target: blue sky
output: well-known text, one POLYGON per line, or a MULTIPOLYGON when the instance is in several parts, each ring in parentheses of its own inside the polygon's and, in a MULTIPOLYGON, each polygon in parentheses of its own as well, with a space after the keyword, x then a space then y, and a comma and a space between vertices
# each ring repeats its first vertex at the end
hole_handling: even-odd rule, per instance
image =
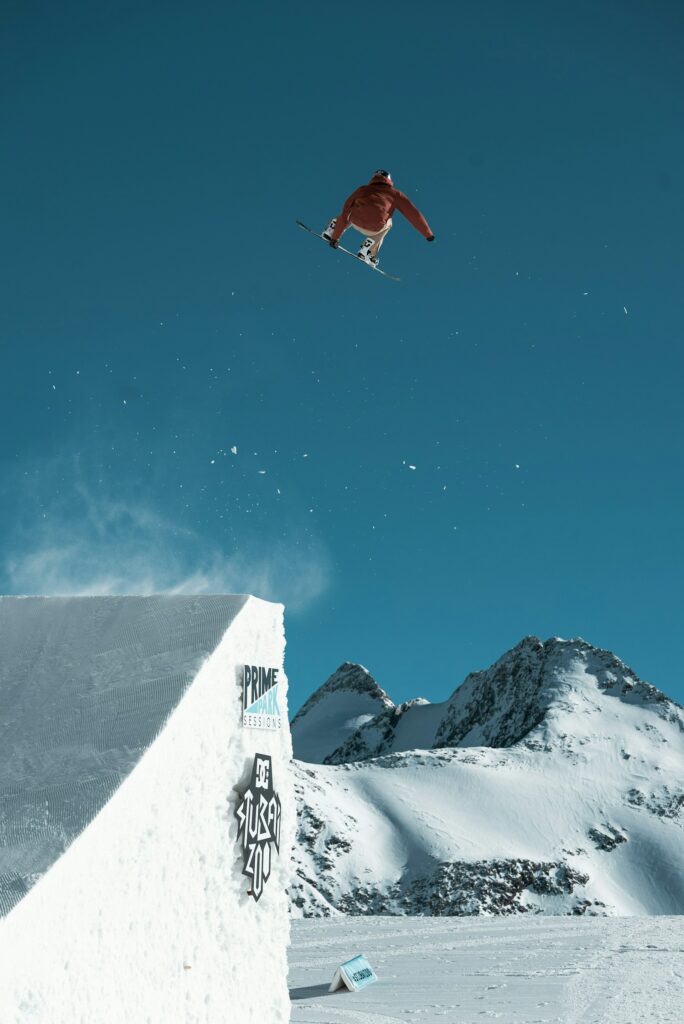
POLYGON ((30 3, 9 1, 0 16, 0 63, 4 271, 0 280, 1 398, 0 589, 7 593, 157 590, 247 590, 285 601, 293 710, 342 660, 362 661, 396 699, 446 696, 468 671, 487 666, 525 634, 581 636, 620 655, 641 675, 682 700, 682 357, 684 10, 675 2, 345 4, 30 3), (383 251, 383 264, 403 281, 387 282, 295 228, 295 217, 320 227, 377 166, 386 167, 428 218, 438 240, 430 246, 399 217, 383 251))

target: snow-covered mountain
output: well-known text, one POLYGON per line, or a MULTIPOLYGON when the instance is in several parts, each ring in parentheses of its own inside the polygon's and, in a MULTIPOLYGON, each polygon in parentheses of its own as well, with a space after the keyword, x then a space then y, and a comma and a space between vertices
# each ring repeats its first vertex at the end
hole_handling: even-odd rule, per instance
POLYGON ((396 706, 365 669, 345 663, 304 705, 292 723, 299 821, 293 901, 297 912, 306 915, 343 913, 446 914, 508 913, 532 910, 547 913, 684 914, 684 710, 641 679, 614 655, 582 640, 526 638, 487 670, 471 674, 442 704, 415 699, 396 706))
POLYGON ((344 744, 367 723, 372 722, 384 711, 394 709, 394 704, 364 667, 344 662, 329 678, 305 703, 292 721, 292 733, 297 758, 306 761, 320 762, 325 760, 329 752, 344 744))

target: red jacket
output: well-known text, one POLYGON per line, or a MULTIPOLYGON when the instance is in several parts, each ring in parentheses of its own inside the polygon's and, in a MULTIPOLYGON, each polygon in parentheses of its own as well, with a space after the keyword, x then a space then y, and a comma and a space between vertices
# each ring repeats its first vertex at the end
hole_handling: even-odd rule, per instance
POLYGON ((380 232, 397 208, 419 232, 427 238, 433 234, 427 222, 420 212, 402 192, 397 189, 382 176, 374 176, 369 183, 357 189, 348 197, 338 218, 332 236, 333 240, 338 240, 351 223, 371 233, 380 232))

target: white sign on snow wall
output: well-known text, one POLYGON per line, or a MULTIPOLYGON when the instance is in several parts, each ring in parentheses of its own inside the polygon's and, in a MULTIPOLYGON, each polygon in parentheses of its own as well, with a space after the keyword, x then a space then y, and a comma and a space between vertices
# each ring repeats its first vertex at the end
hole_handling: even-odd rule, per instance
MULTIPOLYGON (((281 607, 249 597, 238 609, 221 640, 197 668, 196 675, 151 744, 110 799, 36 885, 0 923, 1 968, 0 1019, 5 1024, 73 1024, 80 1021, 116 1024, 149 1020, 181 1021, 185 1024, 213 1024, 230 1009, 231 1019, 249 1024, 253 1021, 285 1022, 289 1020, 286 955, 289 927, 286 894, 295 815, 290 771, 291 743, 288 727, 259 733, 243 728, 238 683, 245 663, 278 667, 279 701, 286 721, 286 680, 283 670, 284 639, 281 607), (279 852, 271 858, 269 878, 257 902, 248 893, 236 809, 249 783, 256 752, 270 758, 279 802, 279 852)), ((60 688, 47 663, 53 637, 65 635, 58 621, 70 601, 65 614, 79 616, 86 643, 109 616, 131 616, 125 602, 146 601, 132 617, 138 628, 124 631, 121 642, 144 647, 147 616, 156 614, 154 602, 193 601, 185 636, 181 614, 168 638, 167 651, 154 659, 173 667, 174 652, 193 644, 204 620, 214 616, 221 598, 123 598, 115 599, 55 599, 55 622, 42 635, 32 634, 29 620, 21 642, 33 644, 35 657, 23 660, 52 684, 53 701, 65 693, 89 692, 83 677, 60 688), (84 602, 100 601, 95 611, 84 602)), ((118 703, 121 716, 141 714, 134 674, 118 703)), ((33 608, 27 603, 25 614, 30 621, 33 608)))
POLYGON ((280 693, 279 676, 280 669, 272 666, 250 665, 245 664, 243 668, 241 680, 242 708, 242 716, 243 726, 247 728, 270 730, 280 729, 282 725, 282 715, 279 698, 280 693))

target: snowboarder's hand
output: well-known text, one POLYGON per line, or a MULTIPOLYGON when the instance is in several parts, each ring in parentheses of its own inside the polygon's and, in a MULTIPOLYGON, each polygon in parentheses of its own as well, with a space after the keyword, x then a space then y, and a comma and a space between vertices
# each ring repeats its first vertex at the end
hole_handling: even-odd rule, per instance
POLYGON ((433 234, 429 236, 428 235, 426 240, 429 242, 433 242, 435 239, 435 238, 434 234, 433 234))
POLYGON ((339 245, 339 239, 330 239, 329 244, 333 249, 336 249, 339 245))

